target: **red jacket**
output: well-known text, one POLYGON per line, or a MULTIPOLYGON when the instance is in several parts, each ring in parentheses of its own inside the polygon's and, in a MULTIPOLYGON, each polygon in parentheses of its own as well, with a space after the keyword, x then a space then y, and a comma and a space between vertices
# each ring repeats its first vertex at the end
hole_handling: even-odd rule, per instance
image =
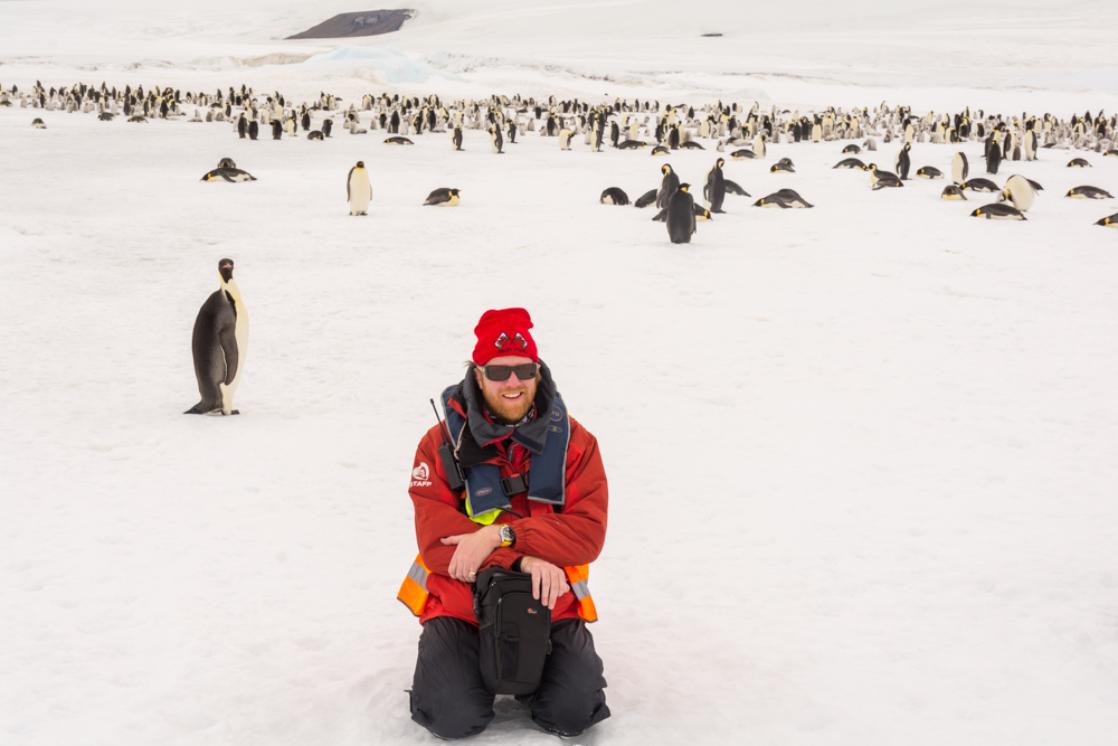
MULTIPOLYGON (((480 569, 496 565, 509 569, 520 556, 534 556, 559 566, 587 564, 597 558, 603 546, 606 530, 608 493, 606 477, 595 437, 570 417, 570 436, 566 458, 565 503, 560 512, 555 512, 550 504, 531 501, 522 493, 511 498, 512 510, 526 517, 520 518, 507 511, 500 514, 497 523, 509 523, 515 531, 516 541, 513 547, 495 549, 480 569)), ((467 517, 464 507, 464 492, 455 493, 450 489, 437 450, 444 440, 440 426, 433 426, 421 440, 417 449, 409 493, 414 504, 417 541, 420 553, 431 573, 427 580, 428 600, 419 621, 441 616, 453 616, 476 624, 471 585, 448 577, 448 567, 456 547, 441 544, 440 538, 477 531, 482 527, 467 517)), ((487 462, 499 465, 502 476, 513 476, 528 469, 530 452, 507 439, 498 444, 500 456, 487 462)), ((552 613, 552 620, 578 618, 577 602, 573 593, 568 591, 558 599, 552 613)), ((466 415, 459 401, 452 399, 450 405, 466 415)))

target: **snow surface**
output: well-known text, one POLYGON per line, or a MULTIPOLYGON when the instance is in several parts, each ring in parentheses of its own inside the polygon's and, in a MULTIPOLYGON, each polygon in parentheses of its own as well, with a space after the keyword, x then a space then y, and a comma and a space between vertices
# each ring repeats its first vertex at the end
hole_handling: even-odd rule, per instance
MULTIPOLYGON (((971 220, 966 213, 985 201, 940 202, 940 181, 871 193, 866 174, 832 170, 842 143, 772 145, 766 162, 729 162, 726 173, 757 197, 787 185, 818 206, 812 210, 757 210, 738 196, 686 246, 672 246, 650 211, 598 205, 601 189, 620 185, 633 197, 657 185, 661 160, 642 152, 560 152, 555 141, 529 134, 494 157, 483 134, 467 131, 466 153, 452 153, 447 135, 423 135, 411 149, 384 146, 382 132, 326 140, 238 141, 228 124, 98 122, 93 115, 0 108, 0 293, 10 309, 0 327, 0 611, 0 744, 130 745, 435 743, 406 713, 419 625, 393 598, 415 550, 407 485, 415 444, 432 419, 427 400, 461 375, 476 319, 485 308, 524 305, 571 411, 599 437, 611 485, 610 534, 590 579, 602 619, 594 628, 614 715, 581 741, 614 744, 1110 744, 1118 724, 1118 404, 1113 393, 1118 374, 1118 233, 1091 225, 1118 204, 1061 198, 1075 184, 1118 188, 1118 158, 1044 150, 1038 163, 1002 165, 1045 185, 1026 223, 971 220), (197 307, 216 286, 216 259, 232 255, 253 327, 236 419, 181 416, 197 400, 188 342, 197 307), (358 158, 369 164, 375 194, 368 218, 347 217, 343 177, 358 158), (225 155, 260 179, 244 185, 197 181, 225 155), (447 211, 418 206, 435 186, 461 187, 463 206, 447 211), (787 154, 798 173, 769 175, 768 164, 787 154), (1090 158, 1093 170, 1063 168, 1074 154, 1090 158)), ((127 7, 103 9, 96 22, 120 37, 107 46, 75 26, 62 33, 6 20, 53 17, 59 5, 0 2, 0 82, 205 83, 315 92, 334 72, 311 65, 118 67, 143 45, 191 58, 295 49, 199 15, 181 38, 164 38, 127 7)), ((511 63, 445 78, 452 91, 510 81, 538 93, 589 86, 583 78, 511 63)), ((500 701, 498 721, 473 744, 551 744, 511 701, 500 701)), ((1086 73, 1084 90, 1030 94, 1037 110, 1110 100, 1086 73)), ((352 6, 273 7, 268 28, 294 27, 352 6)), ((1076 58, 1102 25, 1053 31, 1052 53, 1076 58)), ((1006 95, 946 82, 937 94, 957 108, 1006 95)), ((667 160, 698 186, 716 155, 677 152, 667 160)), ((489 20, 491 53, 514 61, 525 43, 489 20)), ((955 146, 915 145, 912 164, 948 168, 955 146)), ((838 81, 827 90, 873 106, 868 87, 838 81)), ((424 53, 369 44, 406 60, 431 65, 424 53)), ((382 90, 374 79, 338 78, 354 91, 382 90)), ((617 44, 640 51, 651 21, 617 44)), ((782 82, 766 92, 778 104, 799 93, 782 82)), ((660 96, 664 80, 652 75, 631 84, 660 96)), ((891 165, 896 146, 882 145, 877 162, 891 165)), ((575 7, 563 34, 583 27, 575 7)))

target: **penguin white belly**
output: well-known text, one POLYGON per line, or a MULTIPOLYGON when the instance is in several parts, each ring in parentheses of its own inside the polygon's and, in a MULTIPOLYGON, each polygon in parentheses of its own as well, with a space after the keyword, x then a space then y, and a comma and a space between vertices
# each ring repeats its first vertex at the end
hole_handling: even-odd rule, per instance
POLYGON ((234 335, 237 347, 238 363, 237 370, 231 382, 227 385, 223 383, 218 385, 221 392, 222 410, 223 414, 230 415, 234 409, 233 400, 243 373, 247 352, 249 331, 248 327, 249 323, 248 314, 238 292, 236 297, 237 307, 237 314, 234 335))
POLYGON ((361 215, 367 213, 368 206, 371 200, 372 192, 370 181, 367 177, 356 177, 351 180, 350 189, 350 215, 361 215))

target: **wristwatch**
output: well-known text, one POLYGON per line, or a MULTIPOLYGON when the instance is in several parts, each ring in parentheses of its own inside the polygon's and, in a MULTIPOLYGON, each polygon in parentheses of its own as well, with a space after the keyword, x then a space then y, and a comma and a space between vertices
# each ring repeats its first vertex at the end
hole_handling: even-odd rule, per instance
POLYGON ((507 524, 502 524, 499 529, 500 547, 509 547, 515 545, 516 538, 514 530, 507 524))

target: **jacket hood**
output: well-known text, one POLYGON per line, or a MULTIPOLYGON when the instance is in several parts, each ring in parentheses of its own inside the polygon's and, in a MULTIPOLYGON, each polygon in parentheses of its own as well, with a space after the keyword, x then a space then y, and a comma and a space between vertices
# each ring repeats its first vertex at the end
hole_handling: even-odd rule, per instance
POLYGON ((542 453, 549 433, 549 415, 555 404, 562 401, 548 367, 544 362, 540 361, 541 379, 538 385, 535 399, 536 417, 527 423, 513 425, 489 421, 485 416, 483 395, 473 375, 473 368, 468 369, 462 381, 444 392, 443 398, 448 406, 455 406, 466 418, 467 424, 457 448, 460 461, 465 468, 483 462, 497 455, 495 443, 507 437, 520 444, 537 456, 542 453))

